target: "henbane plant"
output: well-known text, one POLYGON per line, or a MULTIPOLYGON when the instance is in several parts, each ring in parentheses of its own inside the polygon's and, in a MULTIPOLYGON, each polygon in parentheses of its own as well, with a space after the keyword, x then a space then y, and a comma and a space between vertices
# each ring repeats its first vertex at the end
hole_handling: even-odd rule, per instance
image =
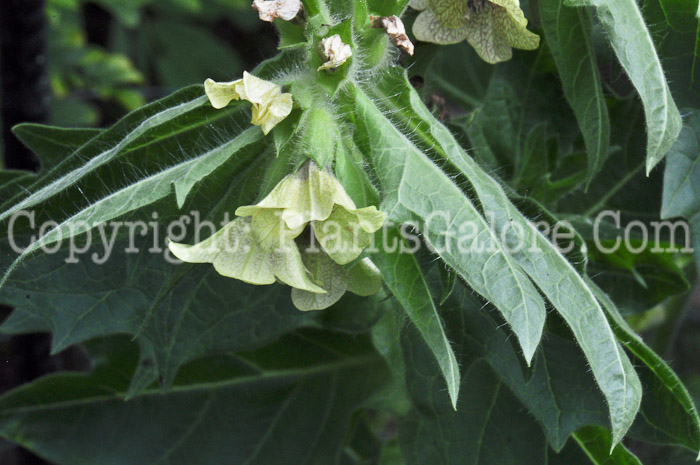
MULTIPOLYGON (((2 236, 4 275, 0 297, 18 308, 3 326, 3 331, 51 330, 55 351, 84 341, 102 364, 89 376, 56 378, 57 383, 82 383, 78 401, 59 391, 55 407, 69 418, 76 404, 96 402, 143 437, 165 431, 162 444, 120 448, 118 463, 236 463, 377 463, 419 465, 438 463, 564 463, 572 457, 598 463, 639 463, 622 442, 625 436, 700 451, 700 422, 689 394, 672 370, 631 330, 610 298, 587 276, 588 249, 582 232, 566 227, 568 249, 538 229, 535 221, 554 216, 546 209, 586 190, 607 158, 610 135, 606 100, 597 80, 589 100, 580 101, 578 73, 601 79, 594 58, 580 61, 556 40, 557 18, 571 18, 570 30, 583 35, 580 47, 590 46, 590 11, 547 0, 521 5, 517 0, 423 1, 255 0, 260 19, 275 23, 279 36, 279 54, 229 82, 203 81, 132 113, 110 129, 88 136, 40 126, 19 126, 17 133, 40 153, 55 130, 64 138, 65 158, 34 177, 16 177, 2 187, 2 224, 13 223, 13 237, 2 236), (531 66, 532 76, 520 78, 518 63, 488 69, 480 106, 443 124, 439 99, 420 94, 405 65, 414 48, 405 30, 412 30, 417 45, 414 66, 420 67, 422 41, 445 45, 466 41, 472 68, 519 58, 531 66), (110 223, 180 224, 161 237, 116 232, 114 240, 140 252, 123 252, 104 266, 82 263, 53 278, 51 270, 61 270, 66 257, 43 252, 62 243, 81 246, 110 223), (571 115, 528 126, 509 122, 513 86, 537 87, 541 68, 557 71, 571 115), (399 422, 400 458, 390 461, 394 437, 380 444, 381 455, 362 461, 362 435, 383 436, 378 411, 399 422), (533 168, 553 160, 566 151, 564 181, 533 175, 533 168), (192 211, 216 226, 201 238, 187 217, 192 211), (98 339, 126 334, 140 346, 138 356, 123 339, 98 339), (507 146, 502 180, 492 173, 507 146), (29 244, 19 255, 9 251, 17 241, 29 244), (556 138, 542 135, 554 127, 565 127, 556 138), (530 198, 519 190, 524 182, 534 192, 530 198), (32 225, 55 222, 37 234, 32 225), (195 436, 205 447, 186 447, 195 436)), ((77 439, 46 441, 33 409, 43 408, 32 392, 47 388, 41 381, 0 401, 0 432, 11 440, 32 445, 56 462, 104 463, 103 450, 78 450, 77 439)), ((646 165, 652 168, 666 153, 677 135, 674 100, 664 99, 668 124, 658 128, 658 99, 642 94, 651 144, 646 165)), ((616 52, 647 28, 611 13, 602 20, 616 52)), ((79 432, 103 431, 99 415, 86 410, 79 432)), ((663 76, 658 59, 650 61, 648 72, 663 76)), ((475 100, 465 91, 451 89, 470 105, 475 100)), ((609 8, 603 0, 590 3, 599 10, 609 8)), ((632 0, 624 8, 640 15, 632 0)), ((625 69, 635 64, 620 58, 625 69)))

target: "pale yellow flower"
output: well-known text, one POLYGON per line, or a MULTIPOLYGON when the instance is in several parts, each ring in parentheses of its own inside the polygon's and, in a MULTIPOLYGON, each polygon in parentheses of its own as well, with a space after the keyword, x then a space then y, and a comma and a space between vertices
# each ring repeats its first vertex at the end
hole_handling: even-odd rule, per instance
POLYGON ((180 260, 190 263, 212 263, 215 269, 220 275, 240 280, 250 284, 263 285, 272 284, 278 280, 293 287, 312 293, 325 293, 326 291, 312 282, 307 273, 297 246, 293 241, 286 242, 274 249, 268 249, 261 246, 251 233, 249 222, 241 218, 237 218, 207 239, 194 245, 179 244, 171 241, 168 245, 172 254, 180 260))
POLYGON ((268 134, 274 127, 291 113, 293 105, 292 95, 288 93, 283 93, 280 86, 256 77, 244 71, 243 79, 225 83, 216 82, 211 79, 205 81, 205 92, 214 108, 219 109, 226 107, 233 100, 245 100, 252 103, 252 124, 261 126, 264 134, 268 134))
POLYGON ((385 214, 372 207, 358 209, 335 177, 325 170, 319 170, 314 162, 309 161, 299 171, 286 177, 257 205, 240 207, 235 211, 239 217, 204 241, 191 245, 169 242, 170 252, 181 261, 192 263, 211 263, 219 274, 252 284, 265 285, 280 281, 292 287, 292 301, 297 308, 304 311, 325 309, 334 304, 348 291, 364 297, 377 293, 382 285, 381 274, 367 257, 347 267, 342 266, 356 259, 369 244, 371 235, 384 225, 385 214), (300 251, 295 240, 307 226, 311 224, 311 236, 318 239, 323 249, 311 248, 300 251), (336 224, 341 234, 326 231, 329 224, 336 224))
POLYGON ((339 35, 335 33, 335 35, 325 38, 319 43, 319 53, 324 61, 324 62, 318 69, 319 71, 335 69, 343 65, 352 55, 352 50, 350 46, 344 43, 339 35))
POLYGON ((307 224, 311 224, 315 237, 330 257, 339 264, 343 265, 357 258, 370 243, 371 235, 382 227, 387 216, 373 206, 358 209, 335 176, 325 170, 320 170, 313 161, 308 161, 301 169, 282 180, 269 195, 256 205, 239 207, 235 214, 243 217, 252 216, 252 232, 261 244, 271 248, 296 237, 303 231, 307 224))
POLYGON ((539 45, 539 36, 527 30, 527 22, 518 0, 411 0, 410 7, 421 11, 414 24, 413 31, 418 40, 442 44, 458 43, 466 39, 474 48, 481 58, 490 63, 506 61, 512 58, 512 48, 535 50, 539 45))
POLYGON ((381 289, 382 282, 381 274, 374 264, 367 257, 359 261, 347 269, 337 264, 327 255, 321 252, 303 253, 303 260, 314 282, 324 289, 326 293, 314 293, 298 288, 292 289, 292 300, 295 307, 303 311, 322 310, 338 302, 347 291, 362 296, 367 296, 375 294, 381 289))

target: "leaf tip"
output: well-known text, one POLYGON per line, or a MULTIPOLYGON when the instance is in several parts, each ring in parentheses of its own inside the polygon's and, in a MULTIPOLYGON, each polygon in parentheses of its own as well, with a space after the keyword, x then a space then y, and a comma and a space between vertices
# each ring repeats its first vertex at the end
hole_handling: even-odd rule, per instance
POLYGON ((460 382, 460 377, 458 372, 453 379, 448 384, 448 389, 451 403, 452 407, 455 412, 458 410, 457 408, 459 392, 460 382))
POLYGON ((188 195, 192 187, 186 187, 181 185, 180 183, 175 182, 173 183, 175 191, 176 202, 178 209, 182 209, 184 205, 188 195))
POLYGON ((656 164, 653 160, 649 159, 648 158, 646 165, 646 170, 645 168, 646 176, 649 177, 651 172, 654 168, 656 165, 656 164))
POLYGON ((539 345, 539 339, 538 342, 534 344, 526 343, 521 343, 521 347, 523 351, 523 356, 528 368, 530 368, 532 364, 532 361, 536 352, 537 348, 539 345))

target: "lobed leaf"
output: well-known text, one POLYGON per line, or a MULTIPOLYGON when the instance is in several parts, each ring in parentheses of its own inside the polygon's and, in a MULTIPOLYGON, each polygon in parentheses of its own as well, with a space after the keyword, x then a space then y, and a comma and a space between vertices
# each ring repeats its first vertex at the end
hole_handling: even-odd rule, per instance
MULTIPOLYGON (((457 411, 452 410, 445 396, 436 389, 436 370, 426 370, 425 359, 430 354, 421 344, 415 330, 407 330, 402 335, 408 389, 415 407, 401 426, 402 447, 408 464, 435 463, 457 464, 548 463, 545 456, 556 463, 557 456, 553 451, 562 451, 563 457, 571 456, 571 437, 576 438, 583 427, 594 426, 607 433, 607 441, 594 442, 599 459, 608 455, 611 444, 611 434, 607 430, 607 406, 602 396, 594 387, 595 381, 585 369, 585 361, 571 336, 555 330, 548 332, 529 374, 522 366, 507 332, 493 312, 486 311, 483 302, 459 284, 444 309, 448 333, 453 340, 463 371, 461 395, 457 411), (532 416, 521 415, 528 410, 532 416)), ((624 452, 623 446, 617 446, 613 452, 617 458, 624 452)), ((580 460, 560 463, 585 463, 580 460)))
MULTIPOLYGON (((527 274, 567 322, 584 352, 600 388, 604 393, 609 405, 615 445, 619 442, 631 425, 637 413, 641 399, 641 386, 631 363, 616 340, 603 311, 582 277, 554 245, 545 238, 512 204, 498 183, 484 172, 469 158, 446 128, 437 122, 424 108, 413 91, 409 90, 411 106, 420 122, 416 122, 415 132, 425 134, 429 141, 425 149, 432 150, 462 173, 474 189, 493 231, 499 231, 502 250, 508 251, 508 262, 514 271, 527 274)), ((442 198, 450 194, 441 194, 432 187, 430 192, 422 192, 421 186, 432 185, 427 168, 415 169, 420 173, 420 181, 409 184, 424 202, 432 196, 442 198)), ((401 183, 406 184, 411 178, 411 173, 405 168, 401 174, 401 183)), ((459 212, 459 207, 441 208, 437 205, 431 211, 459 212)), ((515 332, 519 332, 518 324, 528 324, 522 321, 515 323, 506 318, 515 332)), ((456 215, 451 221, 459 225, 466 220, 456 215)), ((492 280, 497 283, 503 277, 503 273, 493 275, 492 280)), ((446 256, 442 254, 442 258, 459 272, 446 256)), ((489 299, 502 311, 497 300, 489 299)), ((392 164, 393 169, 400 165, 395 159, 392 164)), ((386 139, 388 128, 381 132, 386 139)), ((399 147, 398 141, 391 146, 399 147)), ((459 258, 466 259, 466 253, 459 258)), ((501 284, 500 294, 505 286, 501 284)), ((415 155, 410 161, 418 159, 415 155)))
MULTIPOLYGON (((441 320, 430 291, 416 259, 412 254, 403 253, 398 249, 394 251, 381 251, 373 255, 372 259, 381 272, 387 286, 400 303, 436 358, 446 382, 452 405, 456 410, 460 383, 460 377, 459 368, 454 353, 445 333, 441 320)), ((393 231, 388 235, 389 243, 396 243, 401 247, 407 244, 397 231, 393 231)))
POLYGON ((693 235, 693 241, 692 245, 695 251, 696 263, 700 270, 700 109, 689 110, 685 126, 678 140, 671 150, 666 165, 664 176, 661 218, 670 219, 676 217, 684 217, 689 221, 693 235))
POLYGON ((646 391, 638 419, 630 433, 649 442, 679 445, 700 454, 700 417, 693 401, 685 386, 665 361, 650 348, 643 341, 629 326, 620 314, 612 300, 588 279, 589 284, 604 308, 619 341, 643 364, 638 370, 646 391))
POLYGON ((356 124, 362 137, 358 144, 365 145, 384 197, 382 209, 387 212, 389 220, 399 223, 414 222, 443 260, 465 279, 472 288, 497 306, 517 335, 526 361, 531 361, 540 339, 545 317, 544 303, 532 284, 507 253, 476 207, 460 190, 449 177, 422 152, 405 133, 398 128, 387 115, 392 110, 383 110, 379 105, 388 103, 387 93, 379 95, 373 100, 368 94, 372 89, 355 88, 353 99, 357 114, 356 124), (468 244, 459 244, 455 234, 445 234, 452 225, 471 224, 476 228, 468 244))
POLYGON ((364 341, 348 336, 309 332, 287 337, 260 351, 214 357, 184 367, 172 389, 165 394, 150 388, 127 402, 122 401, 137 359, 134 348, 121 338, 90 344, 102 362, 91 374, 65 373, 55 374, 27 385, 0 398, 0 434, 58 465, 73 465, 80 463, 126 465, 138 464, 245 463, 250 465, 278 463, 282 450, 285 462, 303 464, 337 464, 350 426, 351 415, 385 379, 384 364, 364 341))

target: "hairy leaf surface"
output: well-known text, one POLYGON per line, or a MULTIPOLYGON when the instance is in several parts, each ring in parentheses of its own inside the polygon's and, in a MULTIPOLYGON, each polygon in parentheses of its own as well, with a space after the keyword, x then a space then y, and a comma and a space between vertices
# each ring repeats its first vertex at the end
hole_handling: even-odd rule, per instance
POLYGON ((647 153, 646 168, 647 174, 666 156, 680 133, 683 122, 668 85, 659 57, 636 0, 565 0, 565 4, 573 6, 594 6, 618 58, 638 92, 645 108, 647 132, 647 153))

